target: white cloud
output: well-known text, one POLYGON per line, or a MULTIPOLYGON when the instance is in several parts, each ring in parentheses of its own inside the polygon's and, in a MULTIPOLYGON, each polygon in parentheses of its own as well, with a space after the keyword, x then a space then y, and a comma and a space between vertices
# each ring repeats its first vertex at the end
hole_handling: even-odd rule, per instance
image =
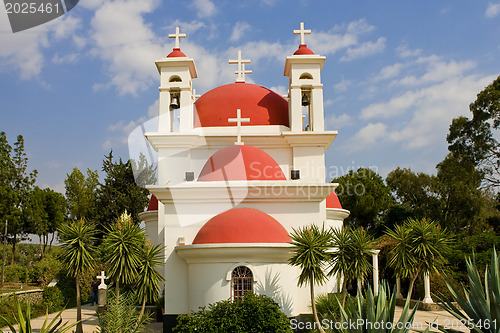
POLYGON ((93 43, 92 54, 105 62, 106 70, 111 78, 109 83, 97 83, 94 87, 95 89, 106 88, 112 86, 116 88, 120 94, 129 94, 136 95, 140 91, 147 89, 157 78, 157 72, 151 64, 165 53, 166 47, 162 45, 161 39, 156 36, 149 25, 145 23, 142 14, 152 12, 159 4, 158 0, 127 0, 123 1, 115 1, 103 3, 96 11, 91 21, 91 27, 90 37, 93 43))
POLYGON ((77 61, 79 54, 77 53, 72 53, 60 56, 59 55, 57 52, 53 57, 52 60, 52 62, 57 64, 68 63, 73 63, 77 61))
POLYGON ((370 55, 378 53, 385 49, 386 37, 381 37, 375 42, 369 41, 361 44, 357 47, 348 47, 346 54, 341 59, 341 61, 352 61, 352 60, 366 57, 370 55))
POLYGON ((326 118, 325 122, 327 129, 336 130, 340 128, 344 128, 348 126, 352 125, 353 121, 352 117, 349 115, 344 113, 338 116, 334 115, 331 115, 326 118))
POLYGON ((337 92, 342 92, 347 90, 352 83, 352 81, 350 80, 348 80, 343 77, 342 76, 341 82, 338 83, 334 85, 334 91, 337 92))
POLYGON ((243 36, 245 32, 249 30, 251 27, 248 23, 239 21, 237 22, 236 22, 233 28, 233 31, 230 38, 231 41, 238 41, 243 36))
POLYGON ((485 15, 487 16, 485 17, 492 18, 498 16, 500 13, 500 3, 489 3, 485 15))
POLYGON ((201 18, 213 16, 216 12, 217 11, 215 6, 213 2, 209 0, 194 0, 193 2, 193 6, 197 12, 197 16, 201 18))
POLYGON ((381 122, 375 123, 370 123, 363 127, 349 140, 348 145, 349 149, 355 151, 359 151, 367 149, 372 147, 387 136, 387 125, 381 122))
POLYGON ((45 64, 45 60, 44 49, 49 48, 52 42, 66 38, 73 35, 80 25, 80 21, 74 18, 70 15, 65 15, 45 24, 30 29, 15 33, 11 33, 11 29, 6 11, 0 11, 0 31, 4 32, 0 34, 0 71, 19 71, 21 80, 32 79, 39 76, 45 64))
POLYGON ((408 91, 403 94, 399 96, 392 98, 389 102, 385 102, 372 104, 364 108, 361 112, 361 119, 386 118, 391 117, 405 113, 407 109, 416 103, 422 95, 422 92, 408 91))
POLYGON ((399 56, 399 57, 404 58, 419 56, 421 54, 422 50, 420 49, 410 50, 406 44, 399 46, 396 50, 399 56))
POLYGON ((395 77, 399 75, 404 66, 402 63, 395 63, 397 64, 390 65, 383 68, 380 72, 373 80, 375 82, 388 79, 395 77))

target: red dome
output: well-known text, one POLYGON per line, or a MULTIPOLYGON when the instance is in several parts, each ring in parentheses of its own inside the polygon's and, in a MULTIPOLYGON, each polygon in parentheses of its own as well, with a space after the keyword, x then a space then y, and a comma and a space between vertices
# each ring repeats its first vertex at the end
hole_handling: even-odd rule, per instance
POLYGON ((314 52, 307 47, 307 45, 303 44, 302 43, 299 47, 299 49, 293 54, 296 55, 306 55, 310 54, 314 55, 314 52))
POLYGON ((153 195, 152 195, 149 203, 147 209, 147 211, 153 211, 158 210, 158 202, 157 198, 153 195))
POLYGON ((244 145, 234 145, 223 148, 219 150, 211 156, 204 166, 197 180, 200 181, 256 180, 286 180, 282 170, 275 160, 268 154, 260 149, 252 146, 244 145))
POLYGON ((237 124, 228 122, 228 118, 236 118, 236 109, 241 109, 241 118, 250 118, 250 122, 242 123, 242 126, 263 125, 280 125, 289 126, 288 109, 288 103, 286 99, 274 92, 261 86, 253 84, 239 82, 218 87, 209 91, 196 100, 195 104, 195 113, 194 127, 236 126, 237 124))
POLYGON ((335 209, 342 209, 339 199, 335 192, 332 192, 326 199, 326 208, 335 209))
POLYGON ((186 55, 179 49, 181 48, 174 48, 172 52, 171 53, 166 56, 168 57, 186 57, 186 55))
POLYGON ((291 241, 290 237, 284 227, 275 219, 267 214, 255 209, 245 208, 235 208, 222 213, 210 219, 198 232, 192 244, 203 244, 240 243, 287 243, 291 241))

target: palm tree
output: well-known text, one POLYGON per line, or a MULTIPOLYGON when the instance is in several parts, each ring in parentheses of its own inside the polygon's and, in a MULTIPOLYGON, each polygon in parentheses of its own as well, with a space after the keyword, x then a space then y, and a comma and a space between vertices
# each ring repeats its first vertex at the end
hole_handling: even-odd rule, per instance
POLYGON ((339 229, 335 228, 332 228, 332 243, 333 251, 330 258, 331 262, 331 269, 328 275, 330 276, 334 275, 339 276, 343 275, 341 292, 342 294, 342 306, 344 306, 347 294, 347 284, 349 277, 349 267, 351 262, 352 262, 350 246, 350 233, 348 227, 339 229))
POLYGON ((336 229, 332 228, 332 239, 331 246, 335 249, 330 253, 331 268, 329 275, 343 274, 342 293, 342 304, 344 307, 347 294, 347 290, 346 286, 348 281, 357 279, 361 281, 366 278, 372 266, 368 259, 371 255, 373 250, 373 238, 362 228, 351 228, 347 227, 342 229, 336 229))
POLYGON ((411 299, 414 283, 420 274, 427 274, 438 269, 436 268, 445 262, 443 254, 448 250, 452 239, 450 235, 435 222, 424 218, 420 219, 409 218, 404 222, 403 226, 396 226, 394 231, 389 230, 387 233, 393 243, 392 247, 389 253, 390 257, 389 261, 389 265, 395 268, 398 276, 403 278, 408 277, 410 278, 409 290, 407 296, 407 300, 411 299))
POLYGON ((315 322, 318 326, 320 332, 325 333, 319 321, 316 309, 314 290, 314 284, 323 284, 326 280, 326 275, 323 270, 330 257, 329 251, 332 236, 330 231, 325 231, 323 226, 320 230, 318 226, 312 224, 298 229, 293 229, 290 236, 292 240, 291 244, 294 246, 293 255, 288 262, 293 266, 299 266, 301 270, 298 282, 299 287, 307 283, 310 285, 310 291, 312 310, 315 322))
POLYGON ((62 261, 71 276, 75 277, 76 281, 77 313, 77 323, 76 333, 83 333, 83 326, 81 320, 81 308, 80 285, 81 278, 84 273, 94 268, 95 264, 94 258, 96 251, 94 244, 96 240, 95 235, 96 233, 93 225, 88 224, 82 219, 67 225, 62 225, 58 230, 59 236, 62 242, 62 251, 61 255, 62 261))
POLYGON ((157 270, 163 263, 164 259, 164 249, 166 248, 159 245, 152 246, 150 242, 144 246, 140 261, 140 268, 135 285, 139 298, 142 299, 142 305, 139 320, 142 318, 145 309, 146 301, 157 302, 160 294, 160 287, 159 282, 164 281, 164 277, 160 275, 157 270))
MULTIPOLYGON (((354 228, 356 229, 351 229, 350 233, 352 253, 351 258, 352 259, 351 264, 349 271, 350 274, 353 279, 356 279, 361 282, 367 277, 372 268, 372 264, 369 262, 368 258, 372 256, 373 246, 374 246, 373 239, 369 233, 363 228, 354 228)), ((358 293, 361 293, 361 290, 358 290, 358 293)))
POLYGON ((135 281, 141 261, 142 248, 145 242, 145 233, 138 225, 134 224, 131 215, 125 211, 117 220, 116 224, 107 230, 107 234, 103 242, 104 250, 106 254, 105 260, 109 266, 109 275, 115 282, 115 290, 116 298, 119 299, 119 291, 120 283, 131 284, 135 281))

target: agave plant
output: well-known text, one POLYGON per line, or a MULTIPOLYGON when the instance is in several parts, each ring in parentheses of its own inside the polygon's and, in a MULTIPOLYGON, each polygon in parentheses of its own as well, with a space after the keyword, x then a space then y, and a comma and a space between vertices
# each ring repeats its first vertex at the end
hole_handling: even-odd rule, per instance
MULTIPOLYGON (((469 288, 463 287, 463 296, 460 292, 445 275, 445 282, 452 296, 452 299, 442 296, 438 297, 440 306, 456 318, 466 327, 474 332, 481 333, 496 333, 500 332, 500 272, 499 259, 495 249, 493 249, 491 259, 491 265, 485 269, 484 286, 477 269, 474 256, 471 258, 466 258, 466 263, 469 282, 469 288), (456 302, 458 306, 454 305, 452 301, 456 302)), ((438 328, 444 332, 460 332, 440 325, 438 328)))
POLYGON ((399 320, 395 322, 396 295, 395 290, 391 293, 386 283, 379 284, 379 294, 375 298, 370 286, 366 289, 365 295, 358 293, 354 301, 348 298, 346 306, 342 307, 339 300, 337 300, 340 307, 341 318, 340 322, 330 323, 329 328, 336 333, 408 333, 412 328, 414 318, 417 308, 416 306, 410 311, 409 300, 407 300, 404 307, 399 320))
MULTIPOLYGON (((12 333, 32 333, 31 320, 31 308, 29 300, 27 300, 25 313, 23 313, 21 306, 19 302, 16 297, 17 316, 14 313, 14 316, 18 326, 17 332, 14 326, 15 324, 10 323, 7 319, 2 316, 0 316, 7 324, 12 333)), ((62 324, 62 315, 63 309, 57 313, 57 314, 53 319, 49 321, 48 312, 40 330, 37 330, 37 332, 44 333, 62 333, 66 332, 77 324, 77 322, 70 325, 66 322, 62 324)))

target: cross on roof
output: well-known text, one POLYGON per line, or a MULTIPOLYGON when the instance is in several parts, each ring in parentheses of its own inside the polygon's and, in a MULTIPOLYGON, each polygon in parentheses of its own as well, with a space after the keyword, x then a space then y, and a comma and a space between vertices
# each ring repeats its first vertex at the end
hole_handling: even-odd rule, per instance
POLYGON ((250 74, 253 72, 250 70, 245 70, 245 64, 250 64, 252 60, 248 59, 242 59, 241 54, 241 50, 238 50, 238 59, 231 59, 229 60, 229 64, 237 64, 238 68, 236 72, 234 73, 238 75, 236 81, 237 82, 245 82, 245 74, 250 74))
POLYGON ((104 271, 101 271, 101 275, 96 276, 96 278, 101 280, 101 282, 99 286, 99 289, 106 289, 106 286, 104 280, 109 277, 105 276, 105 275, 104 271))
POLYGON ((229 118, 227 122, 232 123, 236 122, 237 124, 237 142, 234 143, 237 145, 241 145, 245 144, 241 141, 241 123, 244 122, 250 122, 250 118, 241 118, 241 110, 239 109, 237 109, 237 117, 235 118, 229 118))
POLYGON ((307 34, 311 34, 311 30, 307 29, 309 30, 304 29, 304 22, 300 22, 300 29, 298 30, 294 30, 293 33, 295 34, 299 34, 300 36, 300 45, 305 45, 305 35, 307 34))
POLYGON ((198 94, 196 94, 196 89, 193 89, 192 92, 192 96, 193 100, 195 100, 200 97, 202 96, 198 94))
POLYGON ((180 48, 179 39, 182 38, 186 38, 186 34, 184 33, 180 33, 179 27, 176 27, 176 33, 174 34, 168 34, 169 38, 175 38, 175 47, 173 48, 180 48))

